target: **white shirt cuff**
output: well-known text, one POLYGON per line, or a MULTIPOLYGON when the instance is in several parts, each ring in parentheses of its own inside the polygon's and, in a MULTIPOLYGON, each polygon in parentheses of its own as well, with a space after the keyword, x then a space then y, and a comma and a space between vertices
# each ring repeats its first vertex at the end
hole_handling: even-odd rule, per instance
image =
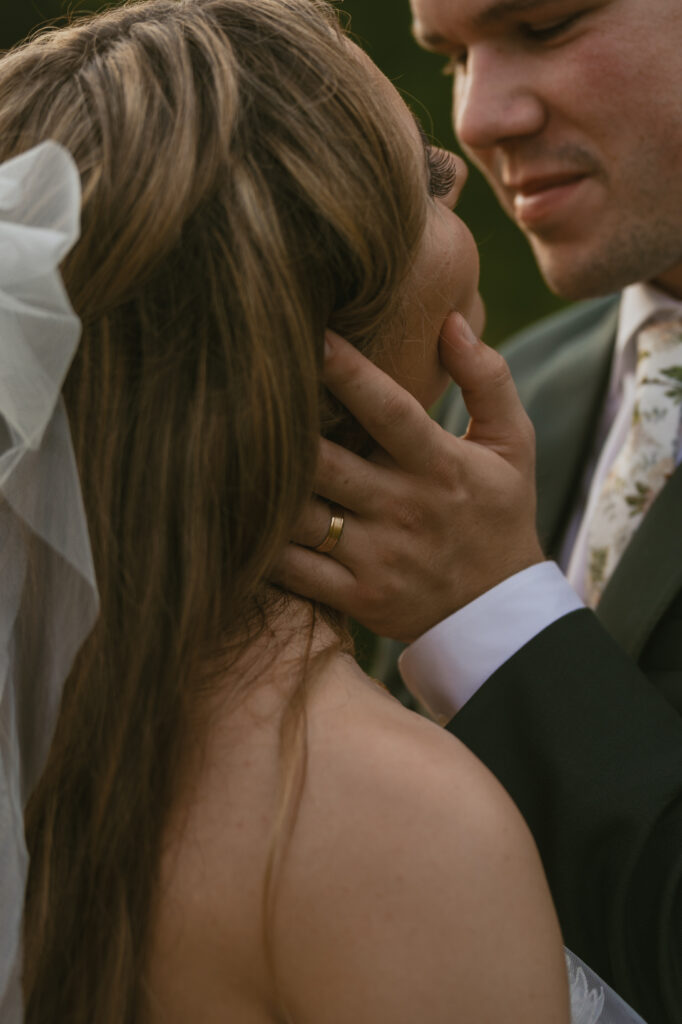
POLYGON ((547 561, 525 569, 504 581, 429 630, 404 650, 397 663, 407 689, 430 710, 437 722, 446 723, 495 671, 533 638, 558 619, 585 606, 555 563, 547 561))

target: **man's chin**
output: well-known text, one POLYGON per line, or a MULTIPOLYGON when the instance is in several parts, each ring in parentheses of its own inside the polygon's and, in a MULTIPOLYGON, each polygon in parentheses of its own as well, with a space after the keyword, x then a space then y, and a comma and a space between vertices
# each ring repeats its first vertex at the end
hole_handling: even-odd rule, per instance
POLYGON ((550 291, 566 301, 577 301, 605 296, 621 290, 625 286, 639 279, 637 275, 627 274, 605 261, 580 255, 573 249, 572 253, 560 251, 561 247, 543 245, 531 238, 530 242, 540 271, 550 291))
POLYGON ((618 232, 604 222, 601 231, 593 230, 584 238, 576 230, 573 236, 527 234, 536 262, 550 290, 562 298, 570 301, 611 295, 632 284, 643 281, 654 281, 674 295, 682 295, 682 245, 677 224, 666 222, 621 225, 618 232))

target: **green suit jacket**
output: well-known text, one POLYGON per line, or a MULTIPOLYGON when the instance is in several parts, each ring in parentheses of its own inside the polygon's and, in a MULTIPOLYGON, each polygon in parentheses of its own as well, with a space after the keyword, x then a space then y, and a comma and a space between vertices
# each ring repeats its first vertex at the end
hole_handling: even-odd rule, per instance
MULTIPOLYGON (((567 944, 611 984, 652 1024, 682 1023, 682 470, 679 466, 637 531, 605 590, 596 615, 586 609, 569 614, 545 630, 500 668, 456 716, 449 726, 498 776, 524 814, 540 850, 567 944)), ((617 317, 617 298, 578 305, 518 335, 504 348, 521 395, 537 430, 538 527, 547 552, 554 554, 572 507, 606 386, 617 317)), ((441 417, 458 434, 466 427, 466 414, 455 396, 441 417)))

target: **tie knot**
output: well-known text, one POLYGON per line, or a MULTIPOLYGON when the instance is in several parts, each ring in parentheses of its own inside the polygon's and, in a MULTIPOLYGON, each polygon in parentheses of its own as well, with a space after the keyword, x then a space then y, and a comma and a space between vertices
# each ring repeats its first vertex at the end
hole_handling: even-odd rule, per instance
POLYGON ((638 391, 647 386, 653 386, 654 390, 664 389, 666 398, 678 405, 682 402, 682 321, 673 319, 662 319, 644 327, 639 333, 637 343, 637 368, 636 375, 638 391))
POLYGON ((678 346, 682 347, 682 319, 668 316, 648 322, 639 331, 637 341, 637 352, 638 360, 644 357, 666 351, 673 351, 678 346))

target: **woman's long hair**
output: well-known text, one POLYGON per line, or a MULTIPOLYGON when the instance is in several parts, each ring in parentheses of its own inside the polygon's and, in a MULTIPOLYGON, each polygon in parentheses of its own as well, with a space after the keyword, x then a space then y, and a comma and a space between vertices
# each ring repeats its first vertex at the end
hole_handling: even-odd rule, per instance
POLYGON ((319 382, 325 327, 329 324, 365 348, 395 311, 398 294, 423 228, 425 202, 406 147, 404 127, 375 95, 366 66, 352 54, 331 10, 322 0, 145 0, 41 34, 0 60, 0 160, 9 158, 50 137, 66 146, 77 161, 83 185, 82 237, 62 267, 67 289, 84 326, 82 341, 64 390, 81 477, 101 599, 101 617, 67 681, 50 761, 27 810, 27 837, 31 858, 25 929, 25 1014, 28 1023, 119 1024, 136 1019, 161 838, 183 759, 186 728, 211 659, 234 638, 248 638, 268 573, 312 484, 318 430, 327 413, 319 382))

